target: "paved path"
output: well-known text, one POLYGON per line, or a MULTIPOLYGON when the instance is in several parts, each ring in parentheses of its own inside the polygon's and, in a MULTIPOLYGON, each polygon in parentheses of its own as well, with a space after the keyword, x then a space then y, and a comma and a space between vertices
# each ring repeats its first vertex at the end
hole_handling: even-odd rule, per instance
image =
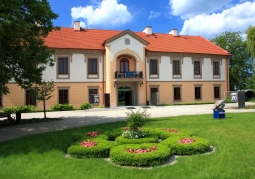
MULTIPOLYGON (((118 107, 114 108, 103 108, 84 110, 69 111, 55 112, 47 112, 47 117, 59 117, 63 119, 63 120, 48 122, 44 122, 29 124, 25 124, 13 126, 0 127, 0 141, 4 141, 13 139, 28 135, 46 132, 62 130, 69 128, 84 126, 95 124, 111 122, 122 121, 124 120, 129 109, 122 107, 118 107)), ((148 114, 150 114, 152 118, 157 117, 177 116, 184 115, 208 114, 212 114, 214 105, 212 103, 207 105, 191 105, 169 106, 161 107, 151 106, 148 108, 146 108, 148 114)), ((232 103, 230 104, 226 104, 225 111, 226 109, 226 113, 243 112, 255 112, 255 109, 236 109, 239 105, 236 103, 232 103)), ((22 120, 33 118, 42 118, 44 113, 22 113, 22 120)), ((145 109, 145 108, 134 106, 134 111, 141 110, 145 109)), ((255 103, 246 103, 246 105, 255 105, 255 103)))

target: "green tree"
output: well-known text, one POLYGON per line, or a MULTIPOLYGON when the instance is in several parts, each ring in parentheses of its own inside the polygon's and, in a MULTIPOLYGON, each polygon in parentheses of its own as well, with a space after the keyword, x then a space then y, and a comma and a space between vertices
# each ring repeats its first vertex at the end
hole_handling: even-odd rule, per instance
POLYGON ((246 41, 243 40, 241 32, 225 32, 220 35, 216 35, 215 38, 211 39, 212 42, 231 53, 232 55, 229 60, 229 70, 230 86, 230 90, 234 90, 245 89, 248 87, 248 81, 252 76, 253 75, 252 71, 254 67, 253 60, 252 60, 250 52, 248 50, 246 41))
POLYGON ((44 113, 44 118, 46 118, 46 110, 45 103, 46 105, 46 100, 48 100, 53 96, 51 95, 54 90, 54 81, 46 82, 44 81, 39 84, 34 85, 34 87, 32 88, 36 96, 36 99, 40 101, 43 101, 44 113))
POLYGON ((47 48, 44 44, 44 40, 51 31, 58 28, 53 26, 52 20, 58 17, 51 9, 47 0, 1 0, 0 3, 0 71, 0 95, 9 93, 9 90, 6 84, 13 79, 16 83, 23 88, 28 89, 35 83, 39 83, 42 79, 42 74, 47 66, 53 66, 53 59, 49 58, 53 55, 54 51, 47 48))
POLYGON ((247 36, 247 45, 248 49, 251 53, 252 57, 255 58, 255 26, 249 26, 246 32, 247 36))

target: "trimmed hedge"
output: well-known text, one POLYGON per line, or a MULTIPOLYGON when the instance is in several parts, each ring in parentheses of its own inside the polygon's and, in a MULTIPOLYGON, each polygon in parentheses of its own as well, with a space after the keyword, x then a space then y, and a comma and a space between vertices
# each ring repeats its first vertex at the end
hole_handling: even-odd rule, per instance
POLYGON ((58 104, 51 106, 51 109, 54 111, 67 111, 74 110, 74 108, 72 104, 58 104))
POLYGON ((115 144, 114 142, 103 140, 105 139, 96 138, 92 138, 94 139, 89 139, 80 141, 69 147, 68 150, 67 150, 71 157, 78 158, 96 158, 107 157, 109 156, 110 148, 111 148, 116 145, 115 144), (83 141, 93 141, 97 142, 97 145, 92 147, 85 147, 80 145, 80 143, 83 141))
POLYGON ((166 139, 170 137, 179 136, 184 136, 188 137, 192 136, 192 132, 189 131, 184 129, 168 128, 157 128, 149 130, 149 134, 150 134, 157 137, 161 139, 166 139), (181 131, 179 133, 166 131, 169 129, 177 131, 181 131))
POLYGON ((188 137, 191 139, 196 141, 192 143, 182 144, 178 142, 184 138, 185 137, 179 136, 175 136, 177 137, 172 137, 165 140, 160 143, 167 146, 170 148, 171 148, 172 154, 183 155, 189 155, 203 153, 207 152, 209 150, 210 146, 208 141, 202 138, 198 137, 188 137))
POLYGON ((101 134, 103 134, 108 136, 108 140, 113 141, 115 141, 116 138, 122 135, 123 132, 125 131, 123 127, 122 128, 118 128, 110 131, 106 131, 101 134))
POLYGON ((117 137, 115 141, 116 141, 118 145, 127 144, 135 144, 150 143, 158 143, 158 139, 153 137, 138 138, 132 139, 126 138, 122 136, 118 136, 120 137, 117 137))
POLYGON ((110 157, 113 163, 120 165, 129 166, 137 166, 141 167, 156 166, 167 163, 170 157, 170 150, 171 149, 166 146, 161 144, 149 143, 146 143, 142 144, 129 144, 117 146, 111 148, 110 153, 110 157), (143 153, 130 153, 125 150, 129 149, 142 149, 144 150, 148 148, 150 149, 154 146, 156 146, 157 150, 151 152, 143 153))

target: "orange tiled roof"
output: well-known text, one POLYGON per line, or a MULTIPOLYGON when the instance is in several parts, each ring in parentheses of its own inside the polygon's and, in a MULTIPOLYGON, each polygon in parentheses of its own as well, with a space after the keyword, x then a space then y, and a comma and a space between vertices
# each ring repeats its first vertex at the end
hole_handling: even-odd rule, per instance
MULTIPOLYGON (((186 53, 206 54, 225 55, 230 55, 227 51, 223 49, 212 43, 206 39, 200 36, 182 36, 182 35, 175 37, 169 34, 160 34, 156 33, 152 35, 148 35, 143 32, 133 32, 137 35, 149 43, 146 48, 148 51, 157 52, 163 52, 186 53)), ((58 31, 52 31, 45 40, 45 44, 50 48, 70 49, 74 49, 105 50, 103 45, 106 40, 123 32, 119 30, 105 30, 89 29, 85 29, 80 31, 76 31, 72 28, 62 28, 58 31)))

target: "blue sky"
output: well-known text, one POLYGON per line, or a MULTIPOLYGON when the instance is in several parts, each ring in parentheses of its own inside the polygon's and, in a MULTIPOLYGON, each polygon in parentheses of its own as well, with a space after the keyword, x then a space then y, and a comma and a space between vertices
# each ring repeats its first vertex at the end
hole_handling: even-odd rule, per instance
POLYGON ((54 25, 64 27, 72 27, 74 21, 79 20, 84 28, 108 29, 123 30, 129 29, 135 32, 140 32, 147 26, 152 26, 153 33, 167 33, 173 29, 178 29, 179 34, 186 35, 200 35, 209 39, 226 31, 234 32, 239 31, 245 34, 245 31, 249 25, 255 25, 255 0, 171 0, 69 0, 62 1, 58 0, 48 0, 53 11, 59 15, 58 19, 54 21, 54 25))

